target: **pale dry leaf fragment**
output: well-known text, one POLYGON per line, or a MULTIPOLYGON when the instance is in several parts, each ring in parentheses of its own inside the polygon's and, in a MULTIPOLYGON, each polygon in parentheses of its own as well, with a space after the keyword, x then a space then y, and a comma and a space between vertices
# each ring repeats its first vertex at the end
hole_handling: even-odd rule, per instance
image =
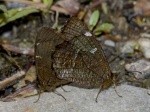
POLYGON ((80 7, 80 5, 78 1, 74 0, 61 0, 56 3, 56 4, 60 6, 69 12, 69 14, 73 15, 77 13, 79 11, 80 7))
POLYGON ((5 79, 6 80, 0 81, 0 90, 6 87, 14 81, 24 76, 25 74, 25 72, 23 71, 19 71, 10 77, 5 79))
POLYGON ((138 0, 138 1, 134 7, 134 11, 139 14, 141 14, 145 16, 150 16, 150 1, 148 0, 138 0))
POLYGON ((26 81, 28 81, 32 82, 36 80, 36 77, 35 66, 31 66, 29 70, 27 71, 26 76, 22 79, 21 79, 17 85, 17 88, 21 88, 25 86, 26 86, 26 81))

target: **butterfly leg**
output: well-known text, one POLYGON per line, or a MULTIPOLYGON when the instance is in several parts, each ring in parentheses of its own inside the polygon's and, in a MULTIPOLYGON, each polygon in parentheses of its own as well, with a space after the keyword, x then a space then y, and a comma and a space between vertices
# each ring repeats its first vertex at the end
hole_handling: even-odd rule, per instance
POLYGON ((98 101, 97 100, 100 93, 102 91, 103 85, 101 85, 98 93, 97 94, 96 99, 95 97, 96 104, 98 101))
POLYGON ((117 87, 115 81, 115 79, 113 79, 114 88, 116 93, 119 97, 123 97, 120 95, 119 94, 117 90, 117 87))
POLYGON ((38 98, 34 103, 38 102, 40 98, 41 94, 41 90, 37 90, 38 98))
POLYGON ((66 90, 65 90, 62 85, 60 86, 63 91, 66 92, 71 92, 66 90))
POLYGON ((58 95, 59 96, 61 96, 66 102, 66 98, 55 90, 54 93, 58 95))
MULTIPOLYGON (((150 87, 147 87, 147 94, 150 95, 150 87)), ((147 86, 148 86, 148 85, 147 84, 147 86)))

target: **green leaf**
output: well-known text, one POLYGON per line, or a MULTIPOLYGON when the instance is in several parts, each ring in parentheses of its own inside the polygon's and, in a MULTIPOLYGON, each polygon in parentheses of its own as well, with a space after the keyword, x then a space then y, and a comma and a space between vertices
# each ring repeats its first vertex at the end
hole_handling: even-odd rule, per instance
POLYGON ((53 0, 43 0, 43 3, 46 4, 47 4, 48 10, 53 3, 53 0))
POLYGON ((7 7, 6 9, 5 5, 0 5, 0 10, 4 12, 7 12, 7 7))
POLYGON ((109 13, 108 12, 107 4, 108 3, 104 2, 102 4, 102 9, 104 13, 105 14, 109 13))
POLYGON ((100 15, 98 10, 95 10, 92 14, 89 21, 89 29, 92 30, 95 26, 97 23, 99 19, 99 17, 100 15))
POLYGON ((97 35, 101 34, 102 32, 109 33, 114 27, 112 24, 108 23, 104 23, 99 26, 94 30, 94 34, 97 35))
POLYGON ((53 0, 43 0, 43 3, 46 4, 52 4, 53 2, 53 0))
POLYGON ((4 26, 5 25, 10 22, 23 17, 27 15, 32 13, 36 13, 40 11, 39 10, 34 8, 26 9, 22 9, 18 8, 16 9, 12 9, 7 11, 6 13, 0 14, 0 27, 4 26))

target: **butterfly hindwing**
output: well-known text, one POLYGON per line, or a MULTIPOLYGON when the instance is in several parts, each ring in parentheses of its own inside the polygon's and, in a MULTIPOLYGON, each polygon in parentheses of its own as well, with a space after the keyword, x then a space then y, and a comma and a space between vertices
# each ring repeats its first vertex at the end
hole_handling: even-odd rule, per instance
POLYGON ((53 67, 55 72, 60 79, 64 79, 68 80, 72 82, 74 82, 81 85, 86 85, 86 87, 91 87, 89 88, 95 87, 99 87, 99 86, 103 81, 103 80, 102 76, 97 74, 93 69, 94 68, 96 68, 93 62, 89 56, 84 53, 86 52, 80 51, 75 50, 77 49, 73 49, 73 47, 70 43, 66 42, 67 43, 62 43, 62 44, 57 46, 56 49, 56 50, 52 58, 53 58, 53 67))

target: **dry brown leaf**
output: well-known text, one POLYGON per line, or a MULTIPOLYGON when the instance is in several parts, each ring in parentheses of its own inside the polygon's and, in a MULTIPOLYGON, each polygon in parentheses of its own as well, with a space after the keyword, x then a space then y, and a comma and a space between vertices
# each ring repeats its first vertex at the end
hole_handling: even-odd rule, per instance
POLYGON ((56 3, 56 4, 60 6, 69 12, 69 14, 73 15, 77 13, 79 11, 80 7, 79 1, 78 3, 76 0, 61 0, 56 3))
POLYGON ((21 80, 20 81, 17 85, 18 88, 22 88, 22 87, 26 86, 26 81, 32 82, 36 80, 35 66, 34 66, 30 67, 30 68, 27 72, 25 78, 24 78, 21 80))
POLYGON ((150 16, 150 1, 148 0, 139 0, 134 7, 134 11, 137 13, 139 13, 143 15, 144 16, 150 16))

